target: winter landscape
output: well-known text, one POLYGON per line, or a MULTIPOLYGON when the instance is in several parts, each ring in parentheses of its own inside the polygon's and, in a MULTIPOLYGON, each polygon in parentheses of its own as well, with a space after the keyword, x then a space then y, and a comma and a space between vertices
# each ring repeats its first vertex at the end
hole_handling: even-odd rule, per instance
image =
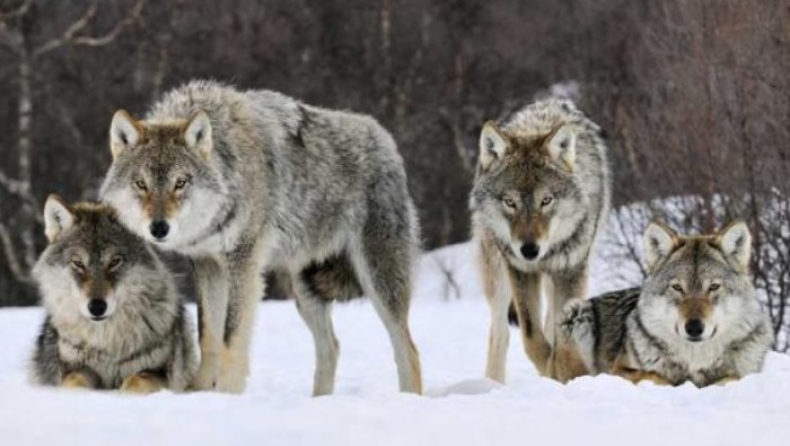
MULTIPOLYGON (((123 445, 346 445, 350 444, 383 445, 599 444, 614 445, 768 445, 790 434, 790 357, 771 352, 764 372, 723 387, 695 388, 691 383, 674 389, 646 383, 635 386, 622 379, 606 376, 580 378, 565 386, 537 375, 522 350, 516 329, 511 332, 507 386, 500 386, 483 378, 490 312, 480 290, 471 245, 462 243, 425 255, 411 315, 412 329, 422 355, 426 396, 398 394, 395 368, 386 334, 368 301, 360 300, 334 307, 334 320, 341 348, 336 395, 311 399, 313 360, 312 338, 291 302, 267 302, 260 304, 253 346, 252 373, 247 392, 241 396, 200 393, 180 395, 165 392, 146 397, 35 388, 27 384, 25 367, 43 313, 38 309, 7 309, 0 312, 0 337, 7 344, 0 354, 0 436, 7 445, 51 444, 68 445, 102 444, 123 445), (446 273, 448 266, 462 293, 460 297, 447 290, 446 273)), ((599 292, 626 285, 607 274, 621 267, 596 262, 592 291, 599 292)))
MULTIPOLYGON (((0 0, 0 446, 445 445, 635 445, 776 445, 790 438, 790 78, 790 8, 787 0, 112 0, 0 0), (583 262, 592 251, 588 296, 641 285, 649 269, 642 236, 651 221, 660 220, 680 234, 715 234, 733 220, 745 223, 725 254, 720 236, 708 244, 735 266, 745 290, 753 284, 764 313, 762 355, 775 335, 763 371, 720 387, 636 385, 615 376, 584 376, 564 385, 541 376, 522 348, 520 330, 511 326, 506 385, 485 378, 490 316, 476 262, 471 215, 487 217, 490 245, 526 260, 550 252, 583 262), (247 315, 254 314, 250 376, 243 395, 228 395, 244 380, 208 360, 191 385, 220 392, 157 393, 145 397, 32 385, 27 372, 43 320, 42 295, 78 290, 83 325, 107 318, 116 289, 130 290, 140 308, 167 317, 152 301, 176 303, 174 283, 151 296, 140 291, 162 274, 122 275, 117 268, 137 265, 116 251, 114 231, 92 253, 61 250, 47 282, 33 272, 40 256, 78 221, 68 204, 101 198, 114 205, 125 226, 163 248, 177 250, 174 237, 202 234, 177 252, 165 256, 195 321, 198 297, 246 290, 250 311, 204 299, 206 349, 234 347, 221 361, 246 352, 247 315), (403 388, 418 389, 415 356, 401 324, 407 254, 385 265, 419 238, 423 248, 407 320, 422 362, 422 396, 400 393, 391 340, 370 300, 358 299, 332 307, 341 356, 333 395, 313 398, 314 340, 293 301, 313 303, 306 294, 330 294, 343 276, 320 291, 304 277, 323 272, 313 260, 341 261, 362 246, 381 257, 356 258, 357 274, 378 263, 378 291, 389 291, 390 330, 398 329, 403 388), (251 253, 262 245, 300 271, 267 271, 268 293, 259 293, 251 253), (493 166, 505 162, 509 180, 474 195, 493 166), (546 232, 563 233, 571 246, 549 251, 546 232), (103 259, 88 288, 85 256, 103 259), (176 96, 165 94, 196 79, 201 87, 176 96), (304 234, 316 235, 309 250, 293 248, 304 234), (588 252, 596 222, 607 223, 588 252), (548 119, 531 129, 524 116, 548 119), (525 116, 525 106, 552 102, 525 116), (364 114, 371 120, 322 109, 364 114), (119 276, 133 285, 114 287, 119 276)), ((91 343, 60 345, 52 334, 38 362, 55 384, 106 386, 94 371, 55 367, 66 353, 91 355, 91 343)), ((695 262, 692 294, 676 275, 663 288, 678 309, 683 299, 709 311, 727 287, 717 275, 701 276, 695 262)), ((114 344, 135 351, 123 361, 150 360, 138 352, 178 352, 153 337, 142 347, 125 324, 114 344)), ((568 263, 563 271, 567 290, 584 283, 582 269, 568 263)), ((321 304, 303 310, 315 329, 328 333, 321 304)), ((162 361, 133 370, 156 384, 162 361)), ((751 312, 731 311, 738 328, 750 328, 745 315, 760 317, 754 305, 751 312)), ((701 325, 705 311, 689 312, 684 329, 701 325)), ((333 362, 334 344, 323 341, 325 365, 333 362)), ((517 292, 537 282, 526 273, 517 292)), ((662 246, 680 247, 672 231, 662 246)), ((725 354, 747 356, 744 348, 729 348, 725 354)), ((155 331, 147 318, 133 327, 155 331)), ((137 320, 129 305, 124 321, 137 320)), ((706 356, 693 349, 689 362, 706 356)), ((324 372, 323 391, 332 387, 324 372)))

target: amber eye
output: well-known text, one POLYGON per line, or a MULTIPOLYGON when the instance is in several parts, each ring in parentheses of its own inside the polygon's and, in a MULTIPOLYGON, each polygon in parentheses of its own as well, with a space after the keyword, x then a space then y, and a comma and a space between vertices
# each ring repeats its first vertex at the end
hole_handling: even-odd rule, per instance
POLYGON ((143 191, 147 190, 147 187, 145 182, 141 180, 137 180, 135 183, 135 185, 138 189, 143 191))
POLYGON ((683 292, 683 289, 681 285, 679 284, 675 284, 671 285, 672 289, 679 292, 683 292))
POLYGON ((186 185, 187 184, 187 180, 182 178, 183 179, 178 179, 175 184, 175 190, 179 190, 183 189, 186 185))
POLYGON ((542 199, 541 204, 542 207, 545 207, 549 205, 553 202, 553 197, 549 196, 547 196, 542 199))
POLYGON ((108 269, 113 270, 119 267, 123 262, 123 258, 120 256, 115 256, 110 262, 108 266, 108 269))
POLYGON ((503 198, 503 203, 509 208, 514 209, 516 208, 516 204, 514 200, 508 197, 504 197, 506 198, 503 198))
POLYGON ((715 291, 720 289, 721 285, 718 283, 712 283, 709 287, 709 291, 715 291))

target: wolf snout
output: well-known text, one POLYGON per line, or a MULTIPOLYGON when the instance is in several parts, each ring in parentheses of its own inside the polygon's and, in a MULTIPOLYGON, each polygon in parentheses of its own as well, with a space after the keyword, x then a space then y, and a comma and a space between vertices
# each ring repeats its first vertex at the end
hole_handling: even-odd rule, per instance
POLYGON ((691 341, 696 342, 700 340, 703 333, 705 329, 705 325, 701 319, 689 319, 685 324, 684 328, 691 341))
POLYGON ((101 318, 105 316, 107 309, 107 302, 103 299, 91 299, 88 303, 88 310, 92 317, 97 318, 101 318))
POLYGON ((540 247, 537 243, 533 242, 526 242, 521 246, 520 250, 525 259, 531 260, 536 259, 540 252, 540 247))
POLYGON ((162 220, 156 220, 151 223, 149 230, 151 234, 155 239, 160 240, 164 239, 168 234, 170 230, 170 226, 166 221, 162 220))

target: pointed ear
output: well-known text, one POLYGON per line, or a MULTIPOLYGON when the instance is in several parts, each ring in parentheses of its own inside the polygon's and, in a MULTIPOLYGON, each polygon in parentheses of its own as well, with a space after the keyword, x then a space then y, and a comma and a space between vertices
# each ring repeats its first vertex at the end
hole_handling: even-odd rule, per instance
POLYGON ((654 221, 649 224, 644 235, 644 239, 646 258, 648 269, 652 269, 660 259, 670 254, 677 245, 679 240, 676 232, 661 222, 654 221))
POLYGON ((746 224, 741 221, 736 221, 730 223, 720 231, 715 240, 718 245, 725 255, 734 259, 743 269, 748 269, 751 255, 751 234, 746 224))
POLYGON ((550 157, 553 161, 563 164, 567 169, 572 171, 575 167, 576 147, 576 133, 569 125, 562 125, 551 137, 547 144, 547 150, 550 157))
POLYGON ((135 120, 124 110, 118 110, 115 114, 112 121, 110 131, 111 151, 114 159, 118 157, 122 152, 135 146, 140 140, 140 136, 142 132, 142 126, 135 120))
POLYGON ((213 148, 212 133, 211 124, 209 118, 205 112, 199 111, 192 119, 186 128, 184 133, 184 137, 188 148, 198 151, 203 157, 208 158, 213 148))
POLYGON ((495 161, 502 158, 505 154, 508 148, 508 142, 500 132, 496 125, 493 121, 487 121, 482 130, 479 143, 479 151, 480 149, 479 161, 481 166, 486 169, 495 161))
POLYGON ((45 231, 46 237, 50 243, 54 242, 61 233, 73 226, 75 219, 73 214, 64 200, 57 195, 53 194, 48 197, 44 209, 45 231))

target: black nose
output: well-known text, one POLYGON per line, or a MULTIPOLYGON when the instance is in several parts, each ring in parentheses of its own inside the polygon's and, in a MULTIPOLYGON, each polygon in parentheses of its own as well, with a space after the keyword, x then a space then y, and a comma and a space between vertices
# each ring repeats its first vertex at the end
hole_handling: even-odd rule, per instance
POLYGON ((157 239, 163 239, 168 235, 169 231, 169 226, 167 222, 163 220, 157 220, 152 222, 150 226, 150 231, 151 235, 157 239))
POLYGON ((703 334, 705 327, 704 323, 699 319, 691 319, 686 322, 685 326, 685 330, 688 335, 693 338, 699 338, 703 334))
POLYGON ((522 254, 526 259, 530 260, 535 259, 538 255, 540 251, 539 245, 533 242, 527 242, 522 245, 520 250, 522 254))
POLYGON ((101 299, 91 299, 88 303, 88 310, 91 315, 95 317, 102 317, 105 313, 107 308, 107 304, 105 300, 101 299))

